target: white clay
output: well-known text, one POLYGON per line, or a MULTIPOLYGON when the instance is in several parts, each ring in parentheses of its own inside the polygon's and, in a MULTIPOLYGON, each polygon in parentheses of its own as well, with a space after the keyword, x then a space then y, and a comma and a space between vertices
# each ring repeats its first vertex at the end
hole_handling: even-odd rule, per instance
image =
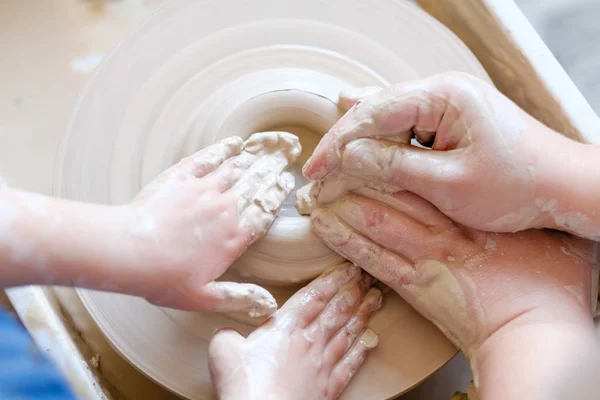
POLYGON ((540 213, 549 215, 553 219, 556 226, 564 230, 575 234, 581 236, 589 238, 593 240, 600 240, 600 235, 595 228, 592 221, 587 216, 580 212, 561 212, 558 202, 553 199, 536 199, 536 205, 540 213))
POLYGON ((318 207, 318 203, 317 199, 319 191, 319 185, 321 185, 321 181, 316 181, 308 184, 302 187, 296 191, 295 207, 300 215, 310 215, 318 207))
POLYGON ((286 132, 262 132, 252 135, 243 145, 243 150, 239 157, 232 159, 233 170, 240 169, 241 175, 235 185, 229 190, 238 196, 238 210, 241 225, 246 227, 250 232, 264 233, 271 223, 275 214, 294 187, 294 177, 289 173, 283 171, 296 161, 301 152, 301 146, 297 137, 286 132), (239 160, 249 160, 249 163, 243 161, 239 160))
POLYGON ((304 331, 303 334, 303 336, 307 342, 312 343, 314 343, 314 336, 310 333, 308 331, 304 331))
POLYGON ((502 231, 507 226, 514 226, 513 231, 515 232, 523 230, 533 226, 538 217, 539 213, 535 206, 529 207, 521 207, 518 211, 503 216, 493 221, 487 223, 486 226, 490 231, 502 231))
POLYGON ((434 260, 428 260, 416 263, 413 282, 402 287, 410 295, 414 306, 422 312, 429 310, 435 310, 435 315, 427 315, 445 335, 459 347, 465 351, 468 357, 471 346, 481 343, 484 320, 481 306, 475 303, 476 296, 474 284, 468 277, 462 275, 459 280, 456 275, 458 271, 451 272, 449 268, 444 264, 434 260), (424 307, 418 307, 422 303, 424 307))
POLYGON ((336 171, 322 181, 318 181, 312 182, 297 190, 296 195, 295 206, 298 212, 302 215, 310 215, 314 210, 320 206, 326 205, 336 200, 346 193, 351 192, 357 192, 364 188, 373 189, 385 193, 395 193, 403 190, 391 185, 380 184, 365 181, 347 174, 336 171))
MULTIPOLYGON (((344 285, 331 303, 337 302, 342 303, 347 307, 353 307, 356 303, 359 300, 348 291, 361 281, 361 277, 357 276, 344 285)), ((339 315, 331 310, 324 310, 319 317, 319 328, 322 334, 331 330, 339 323, 336 319, 343 318, 343 315, 339 315)))
POLYGON ((248 309, 248 314, 252 317, 259 317, 272 314, 277 308, 277 304, 274 298, 264 289, 258 286, 250 284, 242 284, 231 282, 215 282, 210 284, 213 289, 223 294, 223 299, 217 306, 218 311, 223 312, 230 312, 244 309, 248 309))
POLYGON ((277 176, 275 182, 270 182, 269 186, 257 192, 252 202, 247 205, 240 216, 240 224, 246 227, 252 232, 266 232, 279 208, 285 199, 294 188, 294 176, 288 173, 283 173, 279 176, 277 176))

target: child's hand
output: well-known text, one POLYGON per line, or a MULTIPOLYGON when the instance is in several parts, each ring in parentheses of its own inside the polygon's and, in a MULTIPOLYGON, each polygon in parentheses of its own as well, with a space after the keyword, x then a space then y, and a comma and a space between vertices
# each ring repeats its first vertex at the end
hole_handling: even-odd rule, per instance
POLYGON ((266 132, 253 135, 245 142, 236 137, 231 137, 200 151, 164 172, 145 188, 127 208, 131 219, 130 228, 137 250, 131 262, 143 264, 145 287, 140 287, 140 294, 155 304, 182 309, 209 311, 247 311, 255 315, 271 314, 276 308, 275 299, 265 290, 255 285, 223 282, 214 282, 251 244, 265 234, 282 204, 294 187, 293 175, 283 171, 299 156, 301 149, 298 139, 293 135, 282 132, 266 132))
POLYGON ((209 364, 219 398, 223 400, 236 399, 260 400, 267 399, 303 400, 308 399, 334 400, 339 396, 359 369, 370 349, 376 346, 378 340, 376 334, 367 328, 368 321, 381 305, 382 295, 378 289, 371 287, 375 280, 348 262, 335 269, 326 272, 290 298, 285 305, 246 338, 232 330, 222 330, 215 335, 209 346, 209 364))

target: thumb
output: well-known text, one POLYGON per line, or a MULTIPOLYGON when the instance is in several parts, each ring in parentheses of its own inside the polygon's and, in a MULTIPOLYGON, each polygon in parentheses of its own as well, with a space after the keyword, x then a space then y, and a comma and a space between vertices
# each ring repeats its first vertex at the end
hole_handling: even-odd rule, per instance
POLYGON ((378 93, 384 90, 378 86, 367 86, 369 87, 355 88, 349 89, 344 91, 339 94, 338 106, 342 111, 346 112, 359 101, 365 98, 378 93))
POLYGON ((277 303, 273 296, 265 289, 257 285, 232 282, 209 282, 198 288, 193 288, 185 293, 185 302, 179 308, 183 308, 196 311, 217 312, 246 312, 252 317, 260 317, 273 314, 277 308, 277 303))
POLYGON ((239 367, 241 348, 244 343, 244 338, 237 330, 226 328, 216 332, 209 343, 208 352, 208 362, 211 375, 213 381, 218 386, 226 374, 231 374, 235 369, 239 367))
POLYGON ((447 181, 451 174, 453 157, 448 151, 438 151, 423 149, 407 144, 397 143, 376 139, 358 139, 347 144, 342 156, 341 169, 345 173, 376 185, 393 187, 410 191, 427 199, 431 191, 436 189, 436 184, 447 181))

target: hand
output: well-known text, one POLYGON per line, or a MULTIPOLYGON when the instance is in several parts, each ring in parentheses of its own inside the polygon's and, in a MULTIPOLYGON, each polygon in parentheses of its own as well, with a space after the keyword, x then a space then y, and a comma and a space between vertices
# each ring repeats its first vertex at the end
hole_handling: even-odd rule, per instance
POLYGON ((167 170, 141 191, 127 208, 130 219, 130 232, 136 244, 136 257, 133 262, 143 265, 144 283, 138 293, 157 305, 193 310, 214 311, 247 311, 257 316, 273 313, 277 306, 273 297, 265 290, 255 285, 224 282, 214 282, 250 245, 265 234, 282 204, 294 187, 293 175, 283 171, 299 157, 301 149, 298 138, 282 131, 253 134, 245 143, 240 138, 231 137, 202 150, 167 170))
POLYGON ((323 274, 288 300, 285 305, 246 338, 233 330, 221 330, 213 338, 209 347, 209 367, 220 399, 244 399, 253 400, 284 399, 288 400, 323 399, 336 399, 343 391, 362 364, 369 350, 376 346, 378 339, 374 332, 366 328, 370 318, 381 305, 382 295, 378 289, 370 288, 374 280, 349 263, 344 264, 323 274))
POLYGON ((337 201, 314 212, 311 217, 315 233, 332 249, 362 268, 397 292, 419 312, 431 321, 472 360, 478 356, 479 349, 492 337, 500 332, 519 325, 574 323, 593 328, 591 321, 591 306, 597 300, 592 294, 592 274, 597 279, 597 243, 572 237, 564 233, 539 230, 530 230, 514 234, 486 233, 466 228, 456 224, 423 199, 409 192, 387 194, 363 187, 357 194, 348 194, 337 201))
MULTIPOLYGON (((498 232, 511 232, 536 227, 548 227, 575 232, 590 238, 600 230, 600 224, 594 229, 585 210, 572 206, 574 189, 570 186, 574 176, 585 176, 597 168, 581 164, 582 146, 565 138, 536 121, 495 89, 477 78, 461 73, 447 73, 418 81, 396 85, 385 89, 367 88, 340 94, 340 107, 353 107, 325 136, 304 168, 304 174, 309 179, 325 181, 318 195, 321 204, 334 200, 343 192, 366 186, 393 191, 406 189, 426 199, 451 218, 472 228, 498 232), (413 134, 420 143, 433 149, 425 149, 409 144, 413 134), (557 169, 555 162, 561 158, 561 168, 557 169)), ((597 155, 588 157, 589 161, 598 160, 597 155)))

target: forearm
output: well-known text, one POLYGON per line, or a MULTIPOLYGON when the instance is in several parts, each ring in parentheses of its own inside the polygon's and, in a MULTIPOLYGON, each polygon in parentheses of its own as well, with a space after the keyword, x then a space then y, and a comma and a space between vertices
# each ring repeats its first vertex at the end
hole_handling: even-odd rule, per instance
POLYGON ((527 399, 561 400, 567 398, 575 398, 581 400, 594 400, 597 396, 595 387, 599 370, 600 352, 592 324, 556 323, 541 322, 537 324, 504 329, 488 339, 478 352, 473 368, 478 383, 478 398, 484 400, 527 399))
POLYGON ((123 254, 132 254, 126 220, 130 217, 124 207, 115 207, 71 202, 14 190, 4 189, 0 191, 0 286, 4 288, 14 286, 37 284, 68 285, 108 290, 131 291, 135 280, 136 271, 124 268, 123 254))
POLYGON ((540 163, 538 178, 538 187, 536 205, 541 214, 541 225, 545 227, 569 232, 578 236, 596 240, 600 240, 600 146, 578 143, 562 137, 545 145, 543 158, 540 163))

